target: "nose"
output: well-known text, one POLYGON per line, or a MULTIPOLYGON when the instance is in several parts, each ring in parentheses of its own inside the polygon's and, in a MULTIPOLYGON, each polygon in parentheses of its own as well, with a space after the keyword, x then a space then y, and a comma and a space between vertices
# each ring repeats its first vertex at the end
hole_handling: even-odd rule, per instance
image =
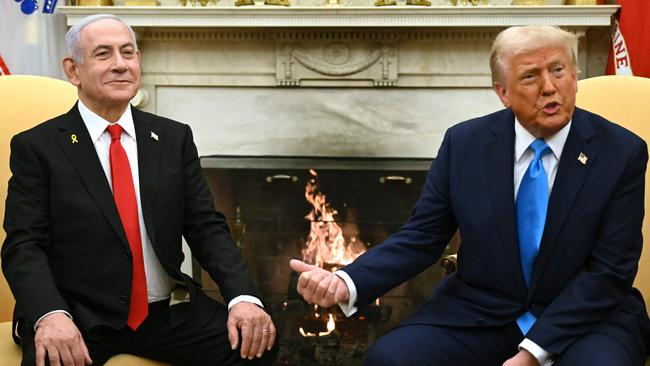
POLYGON ((554 81, 551 74, 547 72, 543 72, 541 76, 542 88, 542 93, 544 96, 548 96, 553 94, 556 92, 556 88, 553 82, 554 81))
POLYGON ((113 68, 112 68, 114 72, 123 73, 127 71, 128 67, 126 61, 120 52, 116 52, 114 57, 113 68))

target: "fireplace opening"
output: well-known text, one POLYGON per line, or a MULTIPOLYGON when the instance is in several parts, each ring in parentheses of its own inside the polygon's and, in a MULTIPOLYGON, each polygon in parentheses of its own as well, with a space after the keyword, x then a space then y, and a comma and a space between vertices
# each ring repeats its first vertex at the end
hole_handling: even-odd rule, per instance
MULTIPOLYGON (((215 207, 225 214, 233 236, 245 259, 254 280, 264 296, 265 304, 273 317, 278 333, 276 340, 280 346, 277 365, 359 365, 369 345, 388 330, 407 318, 431 293, 432 288, 444 273, 439 266, 434 265, 416 277, 392 290, 352 317, 346 318, 337 306, 326 309, 304 302, 296 291, 297 275, 287 266, 290 258, 297 258, 333 271, 343 266, 399 229, 407 220, 418 197, 431 161, 427 159, 375 158, 314 158, 209 156, 200 159, 204 174, 215 198, 215 207)), ((194 277, 201 282, 205 293, 223 303, 217 284, 194 262, 194 277)))

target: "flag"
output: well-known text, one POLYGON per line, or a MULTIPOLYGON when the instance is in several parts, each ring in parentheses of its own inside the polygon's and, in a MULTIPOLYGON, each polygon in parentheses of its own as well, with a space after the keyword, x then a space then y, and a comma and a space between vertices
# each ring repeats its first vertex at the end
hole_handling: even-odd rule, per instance
POLYGON ((44 13, 53 14, 57 3, 57 0, 44 0, 43 14, 44 13))
POLYGON ((15 74, 27 74, 47 76, 66 80, 62 70, 61 61, 65 54, 65 33, 67 29, 64 15, 55 12, 56 1, 50 1, 38 0, 39 9, 30 15, 23 13, 21 6, 27 1, 0 0, 0 54, 2 58, 0 76, 8 73, 15 74), (40 12, 47 6, 53 10, 53 14, 40 12))
POLYGON ((642 0, 616 0, 621 7, 617 15, 612 34, 612 45, 610 52, 606 73, 612 75, 632 75, 650 78, 650 48, 647 47, 650 43, 650 1, 642 0))

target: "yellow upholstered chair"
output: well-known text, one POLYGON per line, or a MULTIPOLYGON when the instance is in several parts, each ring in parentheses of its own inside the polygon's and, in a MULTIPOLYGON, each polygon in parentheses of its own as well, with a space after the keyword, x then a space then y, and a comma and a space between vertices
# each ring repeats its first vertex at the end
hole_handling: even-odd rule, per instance
MULTIPOLYGON (((638 135, 650 144, 650 104, 647 99, 650 94, 650 79, 630 76, 601 76, 578 81, 577 107, 579 107, 600 115, 622 126, 638 135)), ((643 293, 648 311, 650 311, 650 181, 650 170, 646 170, 645 209, 646 214, 643 225, 644 249, 639 264, 639 268, 634 285, 643 293)))
MULTIPOLYGON (((650 105, 647 100, 650 93, 650 79, 630 76, 600 76, 579 81, 576 105, 579 107, 600 115, 630 130, 642 138, 650 144, 650 105)), ((639 268, 634 285, 641 291, 646 302, 646 308, 650 312, 650 244, 650 185, 650 170, 646 170, 645 209, 646 214, 643 225, 644 247, 639 264, 639 268)), ((650 366, 650 357, 646 361, 646 366, 650 366)))
MULTIPOLYGON (((650 79, 630 76, 600 76, 579 81, 576 105, 606 118, 630 130, 642 138, 650 144, 650 104, 647 99, 650 94, 650 79)), ((639 264, 639 268, 634 285, 641 291, 646 302, 646 308, 650 313, 650 170, 646 170, 645 200, 645 216, 643 225, 644 247, 639 264)), ((650 366, 650 356, 646 361, 646 366, 650 366)))
MULTIPOLYGON (((68 111, 77 99, 77 89, 66 81, 37 76, 26 76, 12 75, 10 76, 0 76, 0 196, 2 201, 0 205, 0 219, 3 219, 8 180, 10 176, 9 163, 9 143, 12 136, 37 124, 68 111)), ((11 323, 14 300, 4 277, 0 273, 0 366, 16 366, 21 364, 21 348, 15 344, 11 336, 11 323)), ((154 366, 163 364, 128 355, 119 355, 109 359, 108 366, 135 365, 154 366)), ((4 242, 5 232, 0 230, 0 242, 4 242)))

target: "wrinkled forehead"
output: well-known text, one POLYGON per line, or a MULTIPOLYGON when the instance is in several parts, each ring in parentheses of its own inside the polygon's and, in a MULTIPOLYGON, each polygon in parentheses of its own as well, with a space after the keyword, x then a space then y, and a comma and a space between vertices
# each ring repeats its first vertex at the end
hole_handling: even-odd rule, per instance
POLYGON ((516 68, 523 67, 534 64, 547 65, 562 64, 573 69, 572 52, 570 48, 562 44, 550 43, 546 45, 536 45, 536 47, 525 47, 508 50, 504 50, 502 56, 503 62, 507 72, 509 68, 516 68))

